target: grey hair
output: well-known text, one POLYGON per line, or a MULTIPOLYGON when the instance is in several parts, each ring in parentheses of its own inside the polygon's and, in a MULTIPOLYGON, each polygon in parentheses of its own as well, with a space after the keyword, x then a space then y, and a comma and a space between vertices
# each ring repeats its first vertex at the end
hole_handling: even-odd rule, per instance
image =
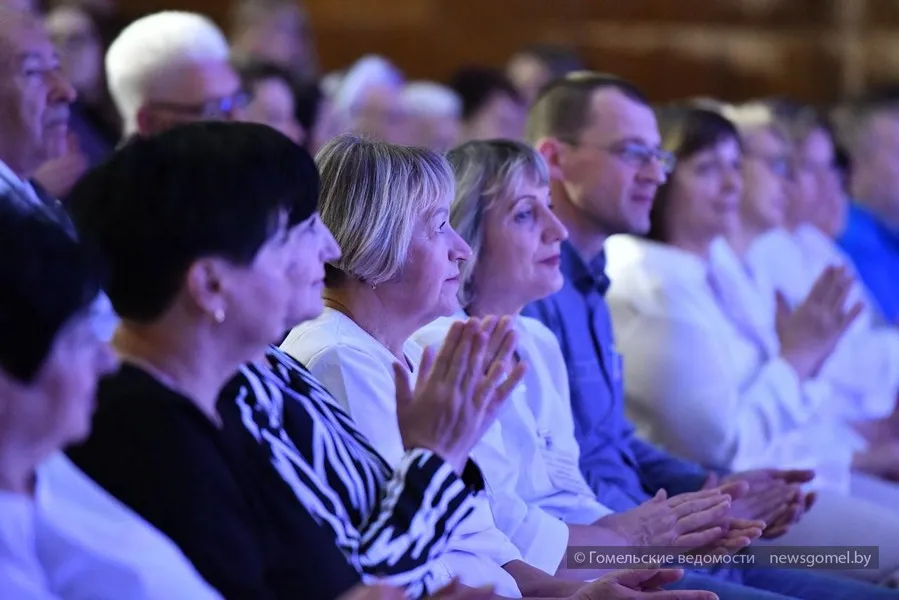
POLYGON ((328 142, 315 157, 321 175, 320 218, 332 233, 342 253, 341 259, 330 265, 327 275, 327 285, 338 284, 342 272, 374 286, 395 278, 405 266, 414 230, 419 216, 434 210, 441 200, 453 195, 453 173, 446 158, 430 150, 372 141, 345 133, 328 142))
POLYGON ((454 171, 456 183, 455 196, 450 215, 451 224, 456 231, 471 248, 471 258, 460 265, 460 279, 459 300, 463 307, 468 307, 475 298, 474 277, 484 243, 484 214, 497 200, 514 194, 523 181, 547 187, 550 180, 548 167, 542 156, 529 145, 510 140, 469 141, 448 152, 447 158, 454 171))
POLYGON ((161 11, 136 20, 123 30, 110 46, 105 56, 105 66, 110 94, 123 121, 126 136, 136 133, 138 129, 138 114, 146 99, 146 95, 154 80, 170 70, 181 65, 228 60, 230 51, 228 43, 221 31, 210 18, 199 14, 180 11, 161 11))

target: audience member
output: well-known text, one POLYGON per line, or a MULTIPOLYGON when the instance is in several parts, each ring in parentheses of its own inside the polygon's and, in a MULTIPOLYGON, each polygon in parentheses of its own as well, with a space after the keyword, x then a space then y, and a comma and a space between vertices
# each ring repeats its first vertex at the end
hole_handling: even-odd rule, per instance
POLYGON ((296 143, 305 145, 309 134, 296 119, 296 86, 290 74, 274 64, 261 62, 246 62, 237 67, 244 87, 250 95, 251 99, 243 114, 243 120, 267 125, 280 132, 296 143))
POLYGON ((21 211, 9 194, 0 198, 0 324, 3 346, 0 350, 0 538, 0 597, 7 599, 93 598, 107 600, 126 597, 138 600, 165 600, 181 596, 211 600, 220 597, 204 582, 174 544, 85 476, 62 453, 63 447, 88 437, 98 379, 116 369, 116 359, 108 343, 117 322, 106 297, 100 292, 102 263, 41 213, 21 211))
POLYGON ((409 83, 404 87, 402 99, 408 118, 408 137, 407 142, 411 145, 427 148, 439 153, 445 153, 457 144, 460 133, 461 101, 459 97, 449 88, 433 82, 422 81, 409 83))
POLYGON ((526 107, 522 98, 502 72, 490 68, 462 68, 454 74, 449 85, 461 99, 462 105, 462 141, 500 139, 520 140, 523 136, 526 107))
POLYGON ((570 49, 565 47, 547 44, 532 44, 517 52, 510 58, 505 71, 510 81, 516 88, 525 103, 530 106, 545 85, 572 72, 584 70, 585 66, 582 60, 570 49))
POLYGON ((896 233, 899 221, 899 154, 899 103, 893 97, 880 100, 860 101, 847 110, 841 125, 842 141, 850 156, 852 167, 850 194, 853 201, 849 209, 846 228, 838 242, 851 258, 884 319, 892 325, 899 323, 899 286, 895 285, 895 274, 899 268, 899 237, 896 233))
POLYGON ((104 45, 91 14, 72 0, 55 6, 45 17, 46 26, 59 53, 62 67, 79 96, 71 108, 70 128, 78 141, 78 145, 90 165, 97 165, 108 157, 117 144, 121 134, 121 124, 107 89, 104 74, 104 45))
MULTIPOLYGON (((61 72, 58 56, 41 22, 30 14, 9 10, 0 5, 0 132, 0 192, 6 193, 23 208, 35 208, 51 216, 72 233, 71 222, 58 200, 32 181, 39 168, 48 161, 65 157, 70 147, 69 121, 71 105, 77 94, 61 72)), ((77 169, 71 180, 77 179, 83 169, 77 169)))
POLYGON ((239 119, 250 98, 241 87, 240 78, 229 62, 229 47, 220 30, 206 17, 191 13, 168 11, 153 14, 133 22, 112 43, 106 55, 106 74, 110 92, 123 122, 125 137, 153 135, 179 124, 198 121, 239 119))
MULTIPOLYGON (((744 162, 744 189, 739 220, 727 235, 737 256, 754 274, 754 283, 763 295, 762 301, 748 307, 770 320, 776 316, 776 308, 772 308, 776 293, 783 296, 785 314, 802 305, 825 273, 838 266, 846 275, 838 278, 848 289, 848 303, 862 302, 863 310, 846 332, 824 344, 812 346, 828 354, 817 356, 824 361, 815 367, 814 378, 829 386, 832 399, 826 403, 844 419, 856 423, 874 443, 879 437, 889 442, 888 426, 871 420, 886 418, 894 411, 899 383, 899 338, 892 327, 878 327, 877 308, 868 300, 869 295, 854 274, 854 265, 833 241, 808 222, 809 215, 820 198, 818 180, 806 154, 806 131, 817 132, 819 139, 809 139, 823 150, 825 164, 833 159, 832 149, 820 125, 806 124, 797 118, 776 117, 768 107, 757 103, 732 108, 726 112, 737 125, 747 152, 744 162)), ((871 447, 858 457, 857 466, 878 476, 894 475, 895 451, 888 445, 874 451, 871 447)))
MULTIPOLYGON (((655 117, 642 93, 625 81, 599 74, 572 74, 546 88, 530 111, 527 136, 548 162, 551 176, 551 192, 557 215, 569 231, 569 240, 561 245, 561 263, 565 282, 559 293, 525 307, 524 314, 541 320, 558 338, 566 361, 582 473, 600 501, 618 511, 628 510, 649 499, 662 488, 671 495, 699 489, 723 477, 725 481, 744 480, 761 496, 779 481, 802 483, 808 479, 809 473, 772 471, 713 474, 699 465, 677 458, 638 438, 624 413, 623 362, 616 348, 605 292, 609 286, 603 247, 609 235, 648 231, 653 197, 672 167, 670 155, 659 148, 661 140, 655 117)), ((776 593, 795 598, 852 598, 861 593, 854 583, 783 570, 721 568, 685 576, 682 584, 705 589, 726 589, 726 597, 751 597, 755 594, 776 593), (745 585, 735 593, 732 583, 745 585)), ((810 498, 801 494, 789 505, 782 518, 768 524, 764 536, 778 536, 806 510, 810 498)))
POLYGON ((340 133, 340 123, 335 114, 332 99, 329 95, 323 92, 323 84, 317 82, 301 84, 296 90, 296 118, 306 133, 305 147, 313 155, 328 141, 340 133))
POLYGON ((349 132, 389 143, 405 143, 407 136, 406 114, 402 102, 402 92, 405 82, 403 74, 393 65, 381 56, 368 55, 361 58, 342 76, 333 96, 334 118, 338 119, 340 132, 349 132))
POLYGON ((292 77, 300 81, 312 81, 318 76, 317 56, 308 14, 299 0, 235 0, 231 8, 229 34, 234 53, 240 59, 258 60, 274 63, 290 73, 292 77))
POLYGON ((315 169, 309 156, 286 138, 261 125, 212 123, 188 125, 150 138, 138 138, 84 178, 73 191, 71 205, 80 233, 103 251, 110 263, 109 295, 122 320, 113 343, 124 362, 118 373, 100 383, 91 437, 69 450, 69 457, 100 485, 174 540, 210 584, 226 597, 282 598, 304 596, 335 597, 360 580, 324 530, 301 508, 259 452, 256 440, 244 432, 223 428, 216 406, 217 393, 241 363, 256 357, 285 326, 290 294, 288 275, 301 253, 291 232, 309 225, 316 207, 315 169))

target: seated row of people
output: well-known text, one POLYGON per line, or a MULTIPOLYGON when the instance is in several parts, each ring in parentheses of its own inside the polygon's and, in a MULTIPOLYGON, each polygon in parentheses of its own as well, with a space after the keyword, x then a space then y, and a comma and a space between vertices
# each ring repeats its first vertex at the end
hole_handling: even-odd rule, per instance
MULTIPOLYGON (((474 320, 455 329, 412 390, 407 384, 399 423, 407 452, 393 468, 374 450, 350 418, 300 364, 269 346, 289 325, 320 313, 324 263, 341 255, 317 214, 318 174, 309 155, 268 127, 243 124, 196 124, 131 143, 80 182, 73 191, 71 209, 82 243, 75 242, 45 211, 27 211, 7 199, 2 216, 5 250, 3 319, 9 345, 3 365, 4 432, 4 500, 19 508, 4 514, 3 597, 67 598, 336 597, 359 583, 385 579, 416 598, 430 592, 449 598, 493 598, 491 589, 441 588, 467 573, 452 566, 465 564, 465 528, 480 523, 477 492, 485 482, 467 455, 525 371, 523 366, 507 369, 516 338, 507 322, 474 320), (107 263, 108 280, 100 280, 88 248, 98 248, 107 263), (109 350, 110 337, 121 365, 109 350), (98 405, 91 421, 93 393, 98 405)), ((678 576, 669 572, 610 577, 591 584, 556 580, 531 568, 530 579, 543 597, 626 598, 627 585, 654 589, 678 576)), ((474 547, 467 561, 490 561, 474 547)))
MULTIPOLYGON (((103 515, 114 498, 135 529, 154 532, 163 562, 182 562, 183 578, 200 576, 224 597, 329 597, 382 577, 414 596, 436 593, 456 576, 471 585, 489 584, 505 597, 627 597, 663 585, 712 591, 735 598, 893 597, 893 592, 842 579, 775 570, 694 570, 675 583, 676 574, 608 577, 583 585, 603 572, 567 564, 567 548, 577 545, 675 545, 685 552, 739 551, 760 535, 776 537, 795 527, 813 499, 798 488, 812 476, 808 471, 757 471, 717 474, 669 455, 637 438, 623 414, 622 371, 604 301, 603 244, 608 232, 619 232, 623 217, 644 215, 670 163, 646 100, 624 81, 578 74, 549 87, 534 106, 529 129, 535 148, 486 142, 460 148, 446 160, 432 153, 341 137, 321 151, 317 168, 307 154, 268 128, 234 124, 195 125, 138 137, 78 184, 70 202, 78 236, 109 259, 111 278, 104 286, 120 318, 112 344, 124 364, 100 385, 92 432, 69 433, 35 452, 12 476, 14 494, 27 496, 36 469, 68 443, 68 478, 42 476, 65 506, 103 515), (335 327, 348 343, 314 342, 328 360, 306 359, 328 385, 323 388, 301 363, 270 345, 298 323, 315 320, 295 329, 284 348, 297 354, 318 328, 335 327), (432 319, 454 314, 457 290, 472 321, 465 326, 432 319), (441 353, 405 351, 409 338, 417 338, 441 353), (516 316, 524 305, 550 329, 516 316), (558 222, 547 208, 551 187, 558 222), (537 467, 508 460, 517 453, 537 467), (80 476, 84 494, 71 492, 80 476), (507 320, 479 319, 500 312, 507 320), (372 374, 382 383, 366 389, 372 374)), ((11 581, 57 596, 121 597, 116 579, 98 575, 106 567, 131 575, 136 598, 158 570, 114 544, 91 545, 95 569, 76 569, 84 544, 45 537, 42 530, 10 551, 11 581)), ((26 161, 3 149, 18 210, 34 210, 66 223, 58 206, 35 197, 26 168, 49 148, 37 130, 28 140, 26 161)), ((51 70, 43 91, 58 109, 66 104, 64 80, 51 70)), ((172 110, 141 108, 137 96, 131 107, 147 118, 172 110)), ((97 359, 90 382, 115 367, 97 359)), ((852 575, 883 577, 891 566, 882 562, 879 571, 852 575)), ((65 385, 55 385, 49 397, 66 398, 65 385)), ((25 502, 41 517, 47 503, 25 502)), ((450 594, 481 594, 468 588, 451 588, 450 594)))

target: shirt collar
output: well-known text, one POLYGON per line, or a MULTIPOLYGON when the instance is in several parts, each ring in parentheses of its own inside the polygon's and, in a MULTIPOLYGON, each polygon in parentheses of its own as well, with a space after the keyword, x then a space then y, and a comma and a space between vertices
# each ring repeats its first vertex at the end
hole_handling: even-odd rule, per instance
POLYGON ((593 290, 597 291, 604 296, 610 285, 610 281, 605 271, 606 265, 605 249, 587 263, 568 240, 561 244, 561 269, 564 276, 575 285, 575 287, 583 293, 593 290))
POLYGON ((0 159, 0 191, 6 188, 14 194, 23 195, 30 201, 40 203, 40 200, 33 186, 27 181, 22 179, 6 164, 0 159))

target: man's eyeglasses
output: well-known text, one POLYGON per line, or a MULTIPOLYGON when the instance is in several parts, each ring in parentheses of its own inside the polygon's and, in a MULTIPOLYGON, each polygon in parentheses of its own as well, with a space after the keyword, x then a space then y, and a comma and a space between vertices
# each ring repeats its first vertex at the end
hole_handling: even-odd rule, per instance
POLYGON ((665 176, 670 175, 676 167, 676 157, 668 151, 658 148, 652 148, 636 142, 627 142, 614 144, 607 146, 592 145, 572 140, 563 140, 563 142, 572 146, 590 148, 611 154, 631 166, 637 168, 642 168, 649 165, 654 159, 661 165, 665 176))
POLYGON ((232 95, 210 100, 196 104, 189 104, 165 102, 155 102, 151 105, 161 109, 204 120, 220 120, 230 116, 233 112, 247 107, 252 99, 251 95, 244 89, 232 95))

